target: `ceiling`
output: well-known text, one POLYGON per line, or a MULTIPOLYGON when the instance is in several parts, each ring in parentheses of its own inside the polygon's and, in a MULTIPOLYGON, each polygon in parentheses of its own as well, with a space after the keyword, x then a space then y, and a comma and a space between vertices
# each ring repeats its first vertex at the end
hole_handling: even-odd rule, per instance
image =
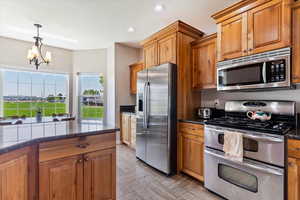
POLYGON ((132 46, 138 46, 138 42, 167 25, 179 19, 209 34, 216 31, 216 26, 214 21, 209 17, 214 13, 240 0, 136 0, 33 0, 0 0, 0 36, 24 40, 27 41, 33 41, 32 37, 36 33, 33 24, 40 23, 44 26, 41 31, 41 35, 44 39, 44 43, 54 46, 69 49, 87 49, 106 48, 114 42, 125 43, 132 46), (157 3, 164 4, 165 11, 155 13, 154 8, 157 3), (134 27, 135 31, 131 33, 127 31, 129 27, 134 27))

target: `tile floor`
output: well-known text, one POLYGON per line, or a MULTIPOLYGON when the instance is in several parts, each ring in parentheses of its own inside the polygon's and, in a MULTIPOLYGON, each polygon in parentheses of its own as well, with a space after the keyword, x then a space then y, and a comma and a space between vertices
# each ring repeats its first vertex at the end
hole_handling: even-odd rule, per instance
POLYGON ((167 177, 164 175, 149 167, 140 161, 137 160, 135 156, 135 152, 131 149, 123 145, 117 145, 117 199, 120 200, 220 200, 221 198, 209 192, 205 189, 201 183, 185 175, 176 175, 171 177, 167 177))

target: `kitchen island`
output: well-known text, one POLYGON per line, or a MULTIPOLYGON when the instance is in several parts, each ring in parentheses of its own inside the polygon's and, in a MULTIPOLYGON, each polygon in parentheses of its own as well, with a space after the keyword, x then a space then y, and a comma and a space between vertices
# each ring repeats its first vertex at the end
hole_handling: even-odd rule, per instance
POLYGON ((46 200, 87 200, 116 199, 116 136, 115 132, 119 130, 116 127, 93 122, 75 121, 54 122, 31 124, 0 126, 0 187, 1 199, 18 200, 35 200, 39 199, 46 200))

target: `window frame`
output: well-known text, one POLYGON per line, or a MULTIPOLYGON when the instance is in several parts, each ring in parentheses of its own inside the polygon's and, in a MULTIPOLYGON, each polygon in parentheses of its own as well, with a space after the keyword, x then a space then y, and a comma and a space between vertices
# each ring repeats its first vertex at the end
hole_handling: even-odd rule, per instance
MULTIPOLYGON (((5 71, 10 71, 20 73, 20 72, 29 73, 34 73, 54 75, 62 75, 66 77, 66 87, 65 96, 62 97, 65 97, 65 109, 66 113, 69 113, 70 109, 71 102, 70 101, 70 74, 66 72, 45 71, 39 70, 41 71, 38 71, 21 67, 7 67, 0 65, 0 85, 2 85, 2 87, 0 87, 0 117, 4 117, 5 112, 4 105, 5 100, 4 99, 4 85, 5 77, 4 75, 5 71)), ((42 98, 46 98, 45 90, 46 86, 47 85, 51 85, 45 83, 45 79, 43 79, 43 94, 42 98)), ((31 85, 30 86, 31 94, 30 96, 33 97, 32 95, 33 85, 38 84, 33 82, 31 77, 31 82, 27 84, 31 85)), ((19 79, 16 81, 17 87, 18 89, 20 84, 24 84, 19 79)), ((50 117, 48 116, 44 116, 46 108, 48 107, 42 107, 43 111, 43 117, 50 117)), ((32 112, 32 107, 30 110, 31 114, 31 118, 33 117, 32 112)), ((13 110, 17 110, 18 113, 20 109, 10 109, 13 110)), ((55 92, 57 87, 55 83, 55 92)), ((18 94, 18 92, 17 91, 17 96, 22 96, 18 94)), ((54 97, 58 97, 56 93, 54 97)), ((56 104, 55 106, 55 113, 56 111, 56 104)), ((27 118, 30 118, 30 117, 27 116, 27 118)))
POLYGON ((90 122, 93 121, 99 123, 104 123, 105 119, 105 105, 106 107, 105 100, 106 91, 105 88, 105 81, 104 81, 103 85, 104 89, 103 94, 103 117, 101 118, 82 118, 81 115, 81 97, 85 96, 83 95, 81 95, 82 90, 81 77, 82 76, 102 76, 104 79, 105 80, 105 77, 103 73, 99 72, 78 72, 77 75, 77 91, 76 91, 78 95, 77 96, 77 111, 78 119, 82 120, 80 121, 86 120, 90 122))

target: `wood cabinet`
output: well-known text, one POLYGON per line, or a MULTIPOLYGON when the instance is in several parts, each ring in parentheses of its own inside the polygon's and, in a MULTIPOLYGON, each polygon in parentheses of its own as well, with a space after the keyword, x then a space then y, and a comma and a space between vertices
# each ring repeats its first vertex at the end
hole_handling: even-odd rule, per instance
POLYGON ((122 113, 121 116, 121 124, 122 122, 121 131, 121 139, 122 143, 123 143, 133 148, 135 148, 136 136, 136 116, 132 113, 122 113))
POLYGON ((47 200, 61 200, 65 199, 72 200, 84 200, 83 195, 84 193, 83 188, 84 184, 83 179, 83 160, 82 156, 72 156, 65 158, 57 159, 44 162, 41 163, 39 168, 40 178, 40 199, 47 200))
POLYGON ((293 56, 292 63, 293 61, 292 68, 292 81, 295 83, 300 83, 300 19, 300 1, 297 2, 293 4, 292 17, 293 30, 292 35, 293 52, 293 56))
POLYGON ((115 192, 116 184, 116 154, 115 149, 110 149, 89 153, 84 156, 84 200, 111 200, 116 199, 116 190, 115 192))
POLYGON ((207 36, 203 38, 192 43, 192 68, 193 72, 192 81, 192 85, 194 89, 203 89, 216 88, 216 40, 217 34, 212 34, 214 35, 207 36))
POLYGON ((163 64, 168 62, 176 64, 176 41, 177 43, 176 37, 177 39, 176 33, 173 34, 162 39, 158 41, 158 57, 159 61, 158 64, 163 64))
POLYGON ((288 196, 288 200, 299 200, 300 198, 300 140, 295 140, 289 139, 287 144, 288 146, 288 176, 287 187, 288 193, 287 191, 288 196))
POLYGON ((35 176, 32 171, 34 166, 34 164, 31 157, 34 156, 31 151, 31 148, 27 147, 26 148, 20 149, 0 156, 0 200, 33 200, 36 198, 35 193, 35 176))
POLYGON ((200 106, 200 101, 201 95, 199 92, 195 92, 192 87, 192 66, 191 62, 192 50, 190 43, 201 38, 204 33, 191 26, 181 21, 177 21, 172 24, 164 28, 158 32, 150 36, 140 43, 143 47, 144 55, 144 63, 146 68, 149 67, 169 62, 177 65, 177 117, 180 118, 190 117, 193 113, 193 109, 198 106, 200 106))
POLYGON ((144 64, 145 68, 147 68, 158 65, 158 56, 157 58, 158 51, 158 47, 157 41, 154 41, 144 46, 143 50, 144 60, 144 64))
POLYGON ((179 171, 181 171, 192 176, 197 179, 204 182, 204 129, 203 125, 194 124, 190 123, 179 123, 179 135, 178 133, 179 141, 179 147, 178 149, 180 153, 179 154, 179 171))
POLYGON ((218 61, 220 61, 263 52, 286 47, 291 45, 291 6, 292 0, 274 0, 270 1, 264 0, 246 0, 237 3, 230 7, 211 16, 216 20, 218 28, 218 41, 217 45, 218 51, 218 61))
POLYGON ((108 135, 110 137, 102 137, 102 141, 96 141, 96 143, 103 143, 100 145, 92 147, 94 148, 89 147, 94 145, 89 143, 98 139, 94 136, 90 136, 87 138, 67 139, 59 141, 41 143, 40 148, 40 157, 42 157, 39 166, 39 191, 40 199, 47 200, 62 200, 66 199, 71 200, 112 200, 116 199, 116 161, 115 134, 109 134, 97 135, 97 137, 108 135), (76 145, 76 141, 78 141, 80 145, 76 145), (54 142, 58 142, 56 146, 54 146, 54 142), (74 147, 80 150, 78 151, 74 150, 74 147), (111 141, 114 146, 111 146, 111 141))
POLYGON ((143 70, 144 68, 144 67, 143 63, 137 63, 133 64, 129 66, 130 68, 130 93, 132 94, 136 94, 137 92, 137 74, 138 72, 143 70))

